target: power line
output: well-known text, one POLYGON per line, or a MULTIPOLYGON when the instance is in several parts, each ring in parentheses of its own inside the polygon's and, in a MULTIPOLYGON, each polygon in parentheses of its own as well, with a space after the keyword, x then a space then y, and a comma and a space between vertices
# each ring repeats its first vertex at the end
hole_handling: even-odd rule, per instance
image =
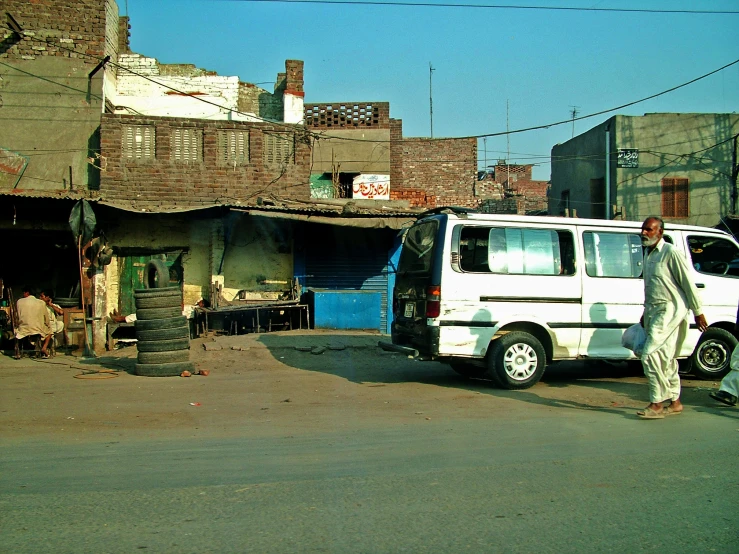
MULTIPOLYGON (((739 58, 730 63, 683 83, 652 95, 608 109, 578 117, 546 124, 525 128, 500 132, 458 137, 446 137, 450 139, 476 139, 514 134, 536 130, 546 129, 556 126, 586 119, 612 112, 647 101, 674 91, 699 81, 735 65, 739 62, 739 58)), ((292 131, 296 130, 294 125, 287 124, 262 118, 255 115, 242 112, 225 107, 195 95, 181 91, 175 88, 157 81, 114 62, 110 61, 108 63, 139 77, 165 88, 221 109, 226 109, 237 114, 255 118, 260 121, 280 126, 292 131)), ((326 137, 325 132, 319 133, 305 129, 306 134, 316 140, 323 139, 330 139, 338 141, 368 142, 375 143, 389 143, 389 140, 376 140, 347 137, 326 137)), ((408 142, 426 140, 417 136, 401 139, 408 142)), ((81 54, 87 57, 101 62, 101 59, 89 54, 81 54)), ((37 75, 22 72, 56 84, 59 84, 37 75)), ((284 1, 282 0, 246 0, 250 1, 284 1)), ((76 51, 62 46, 58 47, 72 52, 76 51)), ((28 37, 41 42, 41 40, 28 37)), ((73 88, 78 92, 83 92, 73 88)))
POLYGON ((388 2, 372 0, 220 0, 218 1, 275 3, 302 4, 347 5, 382 6, 415 7, 444 8, 485 9, 526 10, 589 12, 640 13, 663 14, 725 15, 737 15, 739 11, 725 10, 695 10, 620 8, 612 8, 553 6, 524 6, 499 4, 459 4, 416 2, 388 2))

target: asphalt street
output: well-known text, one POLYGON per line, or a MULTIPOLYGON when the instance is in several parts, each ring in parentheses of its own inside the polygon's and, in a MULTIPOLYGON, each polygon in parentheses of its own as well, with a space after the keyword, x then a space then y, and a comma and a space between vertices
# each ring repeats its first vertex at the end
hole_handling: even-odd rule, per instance
MULTIPOLYGON (((223 427, 217 419, 187 420, 180 431, 154 434, 79 427, 73 435, 30 431, 32 425, 13 420, 26 434, 3 435, 0 465, 0 552, 337 552, 739 552, 737 452, 739 444, 739 410, 704 402, 705 390, 686 388, 686 413, 649 422, 634 418, 632 409, 607 400, 620 392, 645 391, 638 378, 581 380, 566 374, 522 392, 494 391, 449 375, 448 368, 430 366, 416 382, 407 382, 417 367, 403 357, 382 358, 380 373, 397 365, 401 375, 380 384, 357 378, 349 379, 330 369, 331 358, 321 358, 323 372, 306 369, 316 358, 298 358, 267 373, 236 374, 199 382, 177 378, 144 381, 131 375, 95 384, 60 378, 58 387, 42 386, 68 405, 64 389, 96 399, 109 387, 122 404, 126 387, 142 392, 161 388, 159 397, 146 394, 146 404, 157 405, 180 399, 179 387, 224 389, 205 403, 228 397, 230 427, 223 427), (225 389, 233 390, 243 382, 249 402, 235 406, 225 389), (326 398, 304 400, 297 389, 331 388, 326 398), (260 398, 261 374, 269 385, 260 398)), ((12 412, 23 388, 20 380, 6 379, 0 398, 12 412)), ((59 417, 67 429, 84 417, 78 412, 75 419, 59 417)), ((110 413, 100 413, 103 423, 116 419, 110 413)), ((361 351, 361 360, 383 355, 361 351)), ((274 351, 273 359, 288 358, 285 351, 274 351)), ((113 403, 105 396, 100 405, 113 403)))

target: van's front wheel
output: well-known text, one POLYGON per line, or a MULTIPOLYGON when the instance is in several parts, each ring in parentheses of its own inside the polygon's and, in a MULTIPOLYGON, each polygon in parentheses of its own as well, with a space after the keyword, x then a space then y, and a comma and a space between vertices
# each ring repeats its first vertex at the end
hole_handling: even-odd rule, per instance
POLYGON ((523 389, 531 387, 539 381, 544 371, 546 360, 546 355, 543 347, 538 339, 529 333, 518 331, 512 331, 492 342, 488 358, 488 376, 505 389, 523 389))
POLYGON ((737 339, 729 332, 720 328, 709 328, 702 335, 692 355, 689 359, 689 371, 699 378, 708 379, 722 379, 730 370, 730 361, 733 350, 737 344, 737 339))

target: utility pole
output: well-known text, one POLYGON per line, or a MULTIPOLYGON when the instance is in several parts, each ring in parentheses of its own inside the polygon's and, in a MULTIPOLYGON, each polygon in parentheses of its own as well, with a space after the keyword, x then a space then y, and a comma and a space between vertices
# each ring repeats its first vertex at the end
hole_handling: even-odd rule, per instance
POLYGON ((571 104, 570 109, 571 107, 570 113, 572 120, 572 136, 574 139, 575 129, 575 120, 578 114, 579 114, 579 109, 578 111, 579 106, 572 106, 571 104))
POLYGON ((433 112, 432 89, 432 73, 434 69, 429 61, 429 84, 430 104, 429 102, 430 108, 430 138, 433 138, 433 112))
POLYGON ((507 98, 506 105, 506 128, 507 150, 506 165, 507 175, 506 177, 507 189, 510 189, 510 142, 509 119, 509 101, 507 98))

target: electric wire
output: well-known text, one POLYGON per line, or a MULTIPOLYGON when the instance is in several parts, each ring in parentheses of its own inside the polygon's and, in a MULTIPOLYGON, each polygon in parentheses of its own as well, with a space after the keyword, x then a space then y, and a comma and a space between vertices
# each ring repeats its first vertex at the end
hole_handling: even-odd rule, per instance
POLYGON ((415 2, 389 2, 374 0, 216 0, 220 1, 263 3, 303 4, 344 5, 413 7, 442 8, 487 9, 561 11, 592 12, 637 13, 662 14, 720 15, 738 15, 739 11, 729 10, 689 10, 667 9, 628 8, 571 7, 567 6, 541 6, 494 4, 462 4, 415 2))

